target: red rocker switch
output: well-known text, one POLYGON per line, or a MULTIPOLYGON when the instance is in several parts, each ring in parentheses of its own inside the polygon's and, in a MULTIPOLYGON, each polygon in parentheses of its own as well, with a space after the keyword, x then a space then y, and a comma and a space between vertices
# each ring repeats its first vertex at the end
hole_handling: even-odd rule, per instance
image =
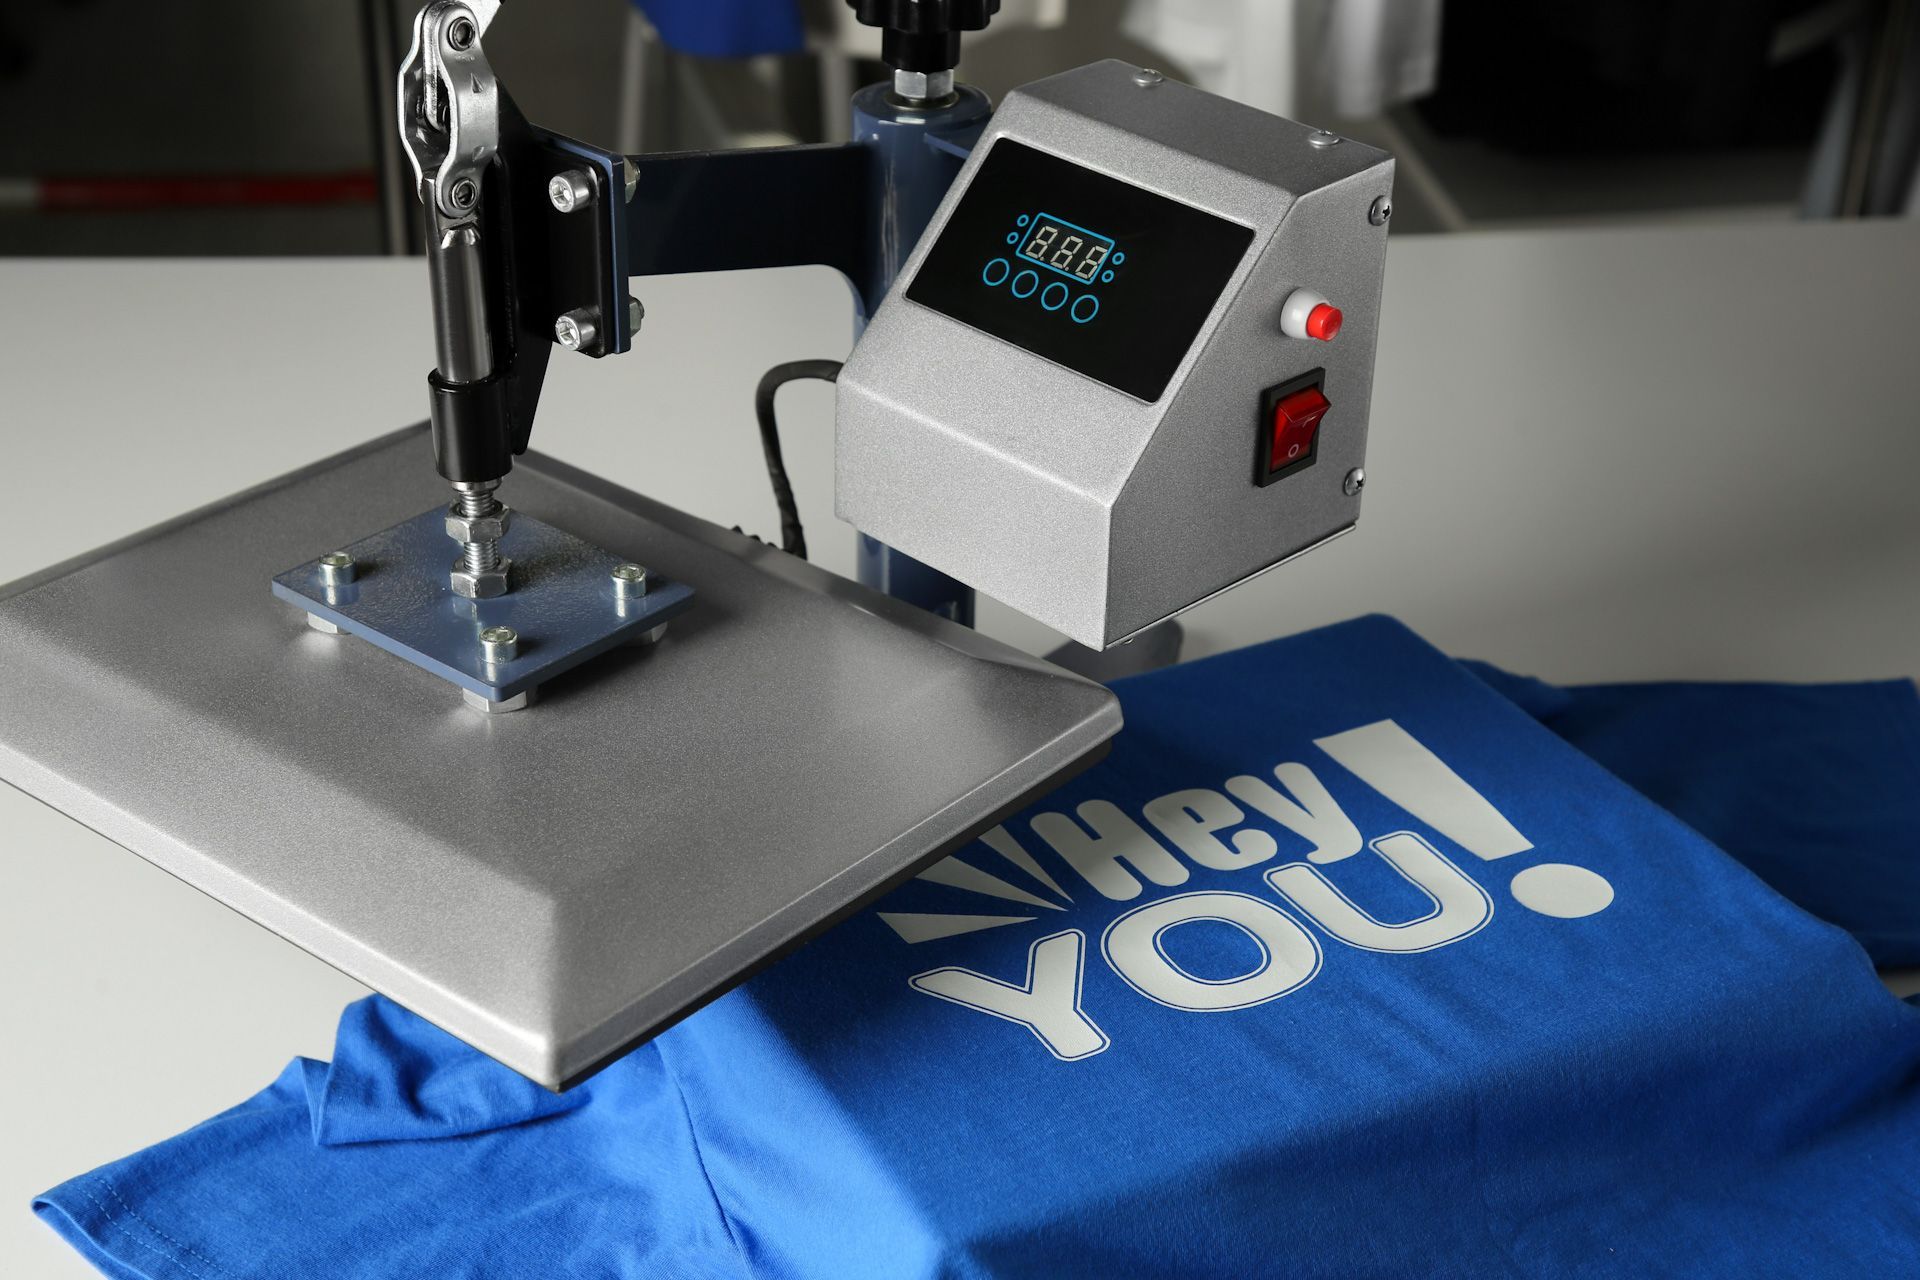
POLYGON ((1255 483, 1264 486, 1286 474, 1310 465, 1314 459, 1319 428, 1330 407, 1317 371, 1314 375, 1269 390, 1263 398, 1262 431, 1256 466, 1255 483))

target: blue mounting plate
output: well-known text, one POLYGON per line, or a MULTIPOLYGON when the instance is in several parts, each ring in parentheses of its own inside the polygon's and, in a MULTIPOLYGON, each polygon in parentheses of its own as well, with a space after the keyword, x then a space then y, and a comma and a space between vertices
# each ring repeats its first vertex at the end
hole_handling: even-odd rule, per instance
POLYGON ((272 578, 273 595, 487 700, 497 702, 513 698, 625 642, 636 640, 688 609, 695 595, 691 587, 649 574, 647 594, 632 600, 616 599, 611 572, 623 560, 564 531, 517 512, 499 551, 512 562, 512 591, 498 598, 471 601, 452 592, 449 575, 459 547, 445 532, 445 509, 436 508, 343 548, 355 561, 355 581, 335 588, 324 585, 316 558, 272 578), (494 667, 483 663, 479 631, 505 625, 518 633, 518 656, 494 667))

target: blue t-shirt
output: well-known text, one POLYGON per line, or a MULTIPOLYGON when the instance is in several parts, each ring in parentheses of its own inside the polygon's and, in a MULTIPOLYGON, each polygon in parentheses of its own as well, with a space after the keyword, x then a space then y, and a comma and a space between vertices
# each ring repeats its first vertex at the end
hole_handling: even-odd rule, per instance
POLYGON ((1560 687, 1469 661, 1463 664, 1573 745, 1705 836, 1802 908, 1853 933, 1878 965, 1920 966, 1920 692, 1910 680, 1818 685, 1676 682, 1560 687))
POLYGON ((48 1192, 37 1209, 112 1276, 286 1275, 884 1277, 1761 1275, 1891 1275, 1920 1271, 1920 1012, 1888 995, 1849 936, 1813 918, 1397 623, 1375 617, 1121 682, 1127 725, 1106 762, 565 1096, 550 1096, 377 997, 348 1009, 332 1066, 298 1060, 264 1094, 184 1135, 48 1192))

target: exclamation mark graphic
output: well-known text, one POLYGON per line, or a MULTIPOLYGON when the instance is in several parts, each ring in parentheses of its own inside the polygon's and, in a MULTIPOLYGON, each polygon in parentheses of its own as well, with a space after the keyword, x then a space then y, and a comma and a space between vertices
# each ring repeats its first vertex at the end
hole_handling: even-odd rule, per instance
MULTIPOLYGON (((1534 846, 1498 809, 1435 754, 1392 720, 1384 720, 1315 741, 1318 747, 1378 792, 1479 858, 1491 861, 1532 850, 1534 846)), ((1576 919, 1605 909, 1614 897, 1611 884, 1597 873, 1571 864, 1549 863, 1525 867, 1511 881, 1511 892, 1520 904, 1543 915, 1576 919)))

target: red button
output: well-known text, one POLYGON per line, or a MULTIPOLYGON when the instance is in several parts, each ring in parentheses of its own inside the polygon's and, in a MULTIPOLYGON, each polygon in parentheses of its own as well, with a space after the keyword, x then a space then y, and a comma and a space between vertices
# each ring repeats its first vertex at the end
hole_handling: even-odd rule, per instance
POLYGON ((1323 302, 1313 308, 1309 314, 1305 323, 1305 329, 1308 336, 1321 341, 1331 341, 1339 332, 1343 322, 1343 314, 1339 309, 1328 303, 1323 302))
POLYGON ((1330 405, 1319 387, 1311 386, 1286 395, 1277 402, 1274 411, 1272 446, 1268 470, 1276 471, 1312 454, 1318 428, 1330 405))

